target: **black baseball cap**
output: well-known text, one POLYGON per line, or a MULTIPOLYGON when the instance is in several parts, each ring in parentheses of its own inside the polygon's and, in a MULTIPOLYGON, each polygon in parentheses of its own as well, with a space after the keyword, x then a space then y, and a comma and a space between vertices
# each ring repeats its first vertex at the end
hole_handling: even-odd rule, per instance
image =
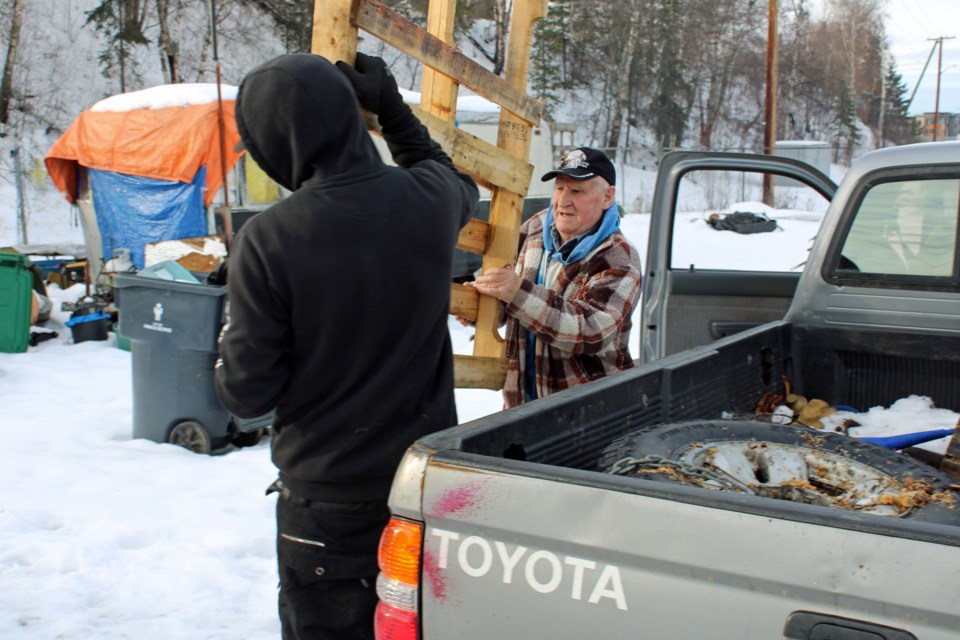
POLYGON ((616 173, 614 165, 608 157, 600 150, 588 147, 581 147, 565 153, 554 170, 548 172, 542 176, 541 181, 549 181, 561 174, 577 180, 586 180, 596 177, 601 177, 610 185, 616 185, 616 173))

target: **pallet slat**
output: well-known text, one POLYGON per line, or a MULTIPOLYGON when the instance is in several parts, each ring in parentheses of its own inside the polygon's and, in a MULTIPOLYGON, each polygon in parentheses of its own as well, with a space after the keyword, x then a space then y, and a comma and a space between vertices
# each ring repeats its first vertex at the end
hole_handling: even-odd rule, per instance
MULTIPOLYGON (((458 168, 471 176, 482 186, 492 190, 499 187, 524 196, 528 191, 533 169, 532 165, 497 147, 411 104, 411 110, 430 131, 433 139, 438 142, 458 168)), ((364 113, 367 129, 378 135, 383 135, 375 115, 364 113)))
MULTIPOLYGON (((452 78, 429 66, 425 66, 422 73, 421 92, 421 108, 433 115, 449 123, 453 123, 456 118, 456 108, 459 86, 452 78)), ((454 43, 454 20, 456 9, 456 0, 433 0, 428 6, 427 32, 448 44, 454 43)))
POLYGON ((472 356, 454 355, 454 370, 455 386, 459 388, 471 388, 497 390, 502 389, 507 369, 507 358, 489 358, 472 356))
POLYGON ((474 218, 461 230, 458 237, 457 248, 472 253, 481 255, 485 253, 489 241, 490 227, 486 221, 474 218))
POLYGON ((451 292, 450 313, 475 323, 477 316, 479 294, 475 289, 456 283, 452 283, 451 288, 451 292))
MULTIPOLYGON (((355 25, 412 57, 468 87, 478 94, 500 105, 531 125, 539 125, 544 109, 543 103, 532 98, 521 89, 492 73, 448 44, 424 31, 396 12, 377 0, 355 0, 353 19, 355 25)), ((526 50, 529 59, 529 46, 526 50)))

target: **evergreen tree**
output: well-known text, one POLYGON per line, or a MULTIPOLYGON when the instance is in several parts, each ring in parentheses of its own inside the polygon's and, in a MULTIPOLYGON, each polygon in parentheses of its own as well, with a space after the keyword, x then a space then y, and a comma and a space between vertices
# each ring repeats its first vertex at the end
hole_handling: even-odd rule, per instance
POLYGON ((917 138, 914 119, 909 116, 909 106, 906 102, 908 89, 903 80, 901 75, 897 72, 895 63, 890 63, 885 79, 886 85, 886 96, 884 116, 884 138, 896 145, 909 144, 917 138))
POLYGON ((547 15, 536 24, 531 56, 530 83, 533 96, 545 100, 545 110, 549 118, 562 99, 561 90, 568 86, 566 53, 567 47, 567 23, 569 19, 569 0, 557 0, 549 4, 547 15))
POLYGON ((837 162, 842 160, 847 166, 851 163, 854 151, 861 138, 858 126, 856 101, 852 98, 852 91, 849 84, 841 95, 837 109, 838 118, 836 124, 836 154, 843 153, 843 158, 836 157, 837 162))
POLYGON ((125 93, 127 85, 127 75, 137 76, 135 69, 128 61, 130 49, 138 45, 149 45, 150 41, 144 34, 144 25, 147 9, 145 0, 101 0, 99 5, 91 11, 86 12, 86 25, 92 25, 97 32, 106 39, 106 46, 101 51, 98 59, 101 65, 104 76, 109 78, 118 77, 121 91, 125 93))
POLYGON ((661 0, 656 12, 657 20, 657 32, 658 56, 655 79, 655 92, 650 107, 654 132, 658 146, 664 147, 676 147, 681 146, 688 113, 683 103, 689 92, 689 86, 683 76, 683 62, 681 57, 680 34, 681 4, 679 0, 661 0))
POLYGON ((312 40, 313 2, 306 0, 242 0, 242 4, 246 4, 259 10, 271 20, 275 31, 289 53, 310 52, 312 40))

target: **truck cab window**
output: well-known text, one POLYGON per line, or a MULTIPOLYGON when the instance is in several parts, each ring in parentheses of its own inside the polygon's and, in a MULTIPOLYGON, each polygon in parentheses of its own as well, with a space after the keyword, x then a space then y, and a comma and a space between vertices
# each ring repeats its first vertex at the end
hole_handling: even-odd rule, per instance
POLYGON ((858 271, 865 274, 947 277, 955 273, 956 267, 958 211, 960 211, 960 179, 936 179, 889 182, 875 185, 865 195, 844 242, 838 267, 839 271, 858 271))
POLYGON ((799 273, 806 261, 816 229, 829 205, 829 201, 814 189, 795 180, 780 176, 773 177, 772 206, 763 203, 764 174, 756 171, 716 170, 689 171, 679 182, 675 212, 670 264, 672 269, 693 271, 712 270, 754 271, 799 273), (704 253, 703 246, 716 248, 704 253))

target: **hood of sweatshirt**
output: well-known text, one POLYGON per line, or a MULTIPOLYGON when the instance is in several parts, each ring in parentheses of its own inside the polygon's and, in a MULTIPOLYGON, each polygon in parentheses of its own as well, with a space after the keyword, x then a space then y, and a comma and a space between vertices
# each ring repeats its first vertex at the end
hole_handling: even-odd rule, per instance
POLYGON ((289 54, 279 56, 249 72, 240 85, 235 108, 237 125, 246 150, 257 164, 276 182, 290 191, 295 191, 308 181, 321 183, 364 175, 384 166, 364 124, 354 90, 348 79, 331 63, 323 57, 311 54, 289 54))

